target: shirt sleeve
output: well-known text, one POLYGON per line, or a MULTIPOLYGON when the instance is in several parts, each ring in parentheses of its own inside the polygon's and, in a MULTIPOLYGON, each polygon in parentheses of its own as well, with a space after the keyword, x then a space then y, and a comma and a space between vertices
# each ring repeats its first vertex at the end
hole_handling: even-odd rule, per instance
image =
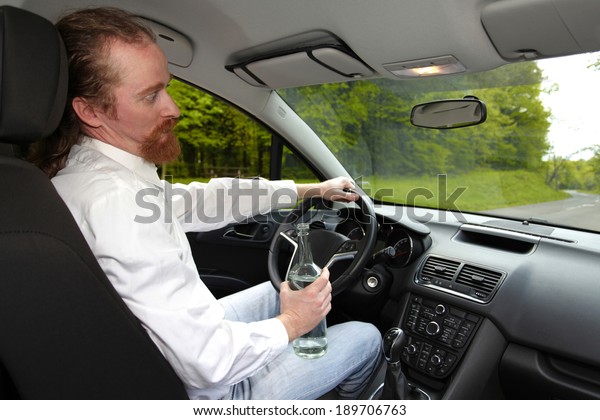
POLYGON ((275 209, 295 207, 298 197, 294 181, 270 181, 260 178, 247 179, 233 178, 215 178, 206 183, 194 182, 187 184, 170 184, 165 182, 165 195, 168 211, 172 211, 174 217, 179 220, 185 231, 205 231, 218 229, 232 223, 240 223, 252 216, 265 213, 275 209))
MULTIPOLYGON (((271 361, 287 347, 288 337, 283 325, 277 318, 251 323, 225 321, 223 308, 200 280, 182 226, 175 220, 169 223, 163 216, 157 220, 133 221, 139 209, 129 192, 115 189, 85 201, 94 203, 74 211, 85 211, 78 217, 84 220, 83 227, 84 234, 102 267, 120 295, 147 330, 164 355, 187 386, 201 389, 236 383, 251 375, 271 361)), ((216 197, 219 187, 205 186, 197 189, 205 191, 204 204, 208 197, 216 197)), ((270 204, 261 203, 257 209, 266 209, 270 204)), ((240 205, 242 212, 249 211, 245 203, 240 205)), ((232 219, 233 211, 225 219, 223 223, 232 219)), ((156 196, 156 205, 160 205, 161 197, 156 196)))

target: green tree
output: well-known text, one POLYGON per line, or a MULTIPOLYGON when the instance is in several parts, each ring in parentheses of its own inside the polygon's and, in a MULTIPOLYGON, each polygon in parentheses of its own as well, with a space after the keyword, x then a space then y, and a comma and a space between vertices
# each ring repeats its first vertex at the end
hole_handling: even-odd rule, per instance
POLYGON ((591 177, 593 181, 593 184, 590 189, 596 192, 600 193, 600 146, 596 146, 594 155, 589 161, 591 177))
POLYGON ((542 160, 548 149, 547 137, 549 112, 544 108, 540 98, 542 75, 535 63, 528 62, 502 67, 491 72, 401 82, 387 79, 306 87, 281 91, 282 95, 319 135, 352 173, 368 176, 376 172, 379 176, 413 175, 440 173, 465 172, 480 168, 536 170, 540 168, 542 160), (484 125, 454 130, 437 130, 417 129, 411 126, 409 120, 411 107, 417 103, 450 98, 460 98, 466 95, 476 96, 488 103, 488 120, 484 125), (357 154, 365 159, 356 159, 357 154))
POLYGON ((168 89, 170 94, 181 110, 180 121, 174 129, 182 148, 182 153, 178 161, 168 165, 165 171, 169 174, 178 177, 183 177, 242 176, 268 175, 268 155, 271 136, 265 129, 238 110, 211 95, 174 79, 168 89))

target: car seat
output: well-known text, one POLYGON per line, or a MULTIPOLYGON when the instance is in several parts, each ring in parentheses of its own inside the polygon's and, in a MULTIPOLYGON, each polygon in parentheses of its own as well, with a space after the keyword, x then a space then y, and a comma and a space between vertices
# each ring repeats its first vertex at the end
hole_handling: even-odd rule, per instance
POLYGON ((0 399, 186 399, 187 395, 181 382, 146 332, 115 291, 95 259, 73 218, 46 175, 13 152, 27 148, 29 144, 50 134, 57 126, 63 112, 67 94, 67 61, 64 46, 56 28, 44 18, 24 10, 1 5, 0 13, 0 170, 0 399))

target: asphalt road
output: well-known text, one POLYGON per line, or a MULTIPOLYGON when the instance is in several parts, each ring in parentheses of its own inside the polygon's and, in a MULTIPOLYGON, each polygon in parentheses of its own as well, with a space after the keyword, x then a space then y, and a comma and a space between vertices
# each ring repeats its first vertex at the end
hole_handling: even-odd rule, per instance
POLYGON ((571 226, 598 231, 600 231, 600 195, 582 193, 575 191, 567 191, 572 197, 562 200, 508 208, 498 209, 484 212, 487 214, 512 217, 526 220, 531 218, 545 220, 553 224, 571 226))

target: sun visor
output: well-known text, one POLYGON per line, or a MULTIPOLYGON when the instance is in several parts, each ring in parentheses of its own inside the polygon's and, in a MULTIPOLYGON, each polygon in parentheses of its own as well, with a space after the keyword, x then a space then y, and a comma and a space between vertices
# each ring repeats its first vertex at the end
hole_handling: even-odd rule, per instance
POLYGON ((139 17, 142 22, 153 31, 156 36, 157 43, 167 58, 168 62, 173 65, 184 68, 189 66, 191 64, 193 56, 193 48, 191 42, 187 37, 176 31, 161 24, 151 20, 139 17))
POLYGON ((600 50, 600 1, 596 0, 501 0, 488 4, 482 11, 482 23, 492 42, 501 56, 508 60, 517 60, 561 56, 596 51, 600 50))
POLYGON ((307 34, 256 48, 237 55, 232 64, 228 64, 224 67, 251 85, 276 89, 311 85, 367 78, 374 74, 373 70, 367 65, 346 45, 334 37, 330 36, 323 37, 321 32, 312 42, 306 40, 307 34), (288 47, 280 47, 269 51, 269 46, 279 45, 287 42, 288 47))

